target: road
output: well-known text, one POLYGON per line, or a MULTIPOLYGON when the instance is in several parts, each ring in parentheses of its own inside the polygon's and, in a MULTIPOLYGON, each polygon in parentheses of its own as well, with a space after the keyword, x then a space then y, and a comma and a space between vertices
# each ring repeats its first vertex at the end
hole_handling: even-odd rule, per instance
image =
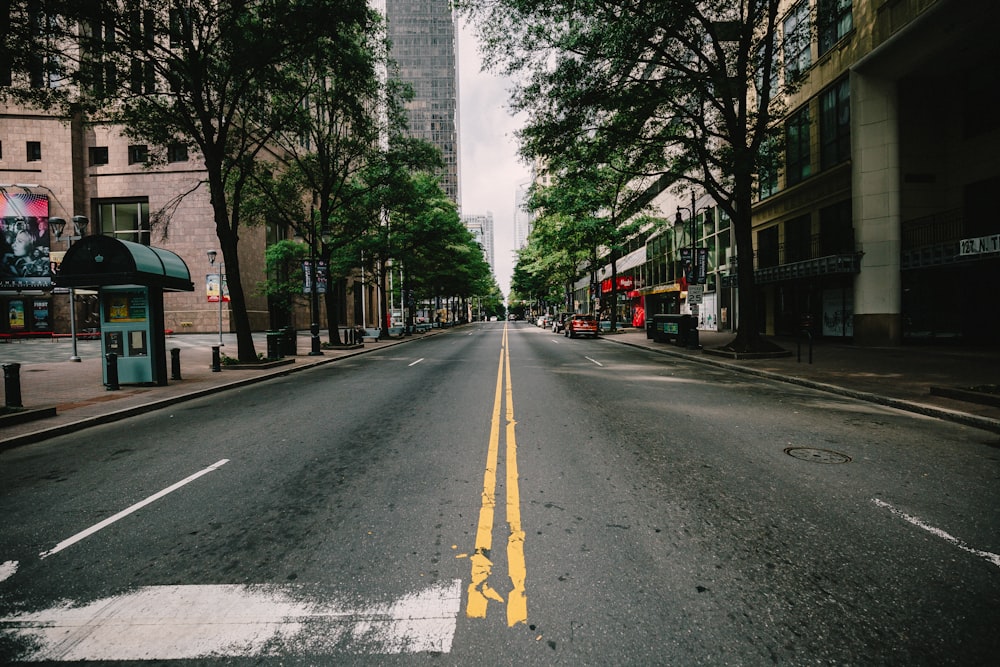
POLYGON ((0 661, 112 661, 116 664, 295 665, 355 664, 522 665, 994 664, 1000 652, 1000 455, 989 433, 598 340, 570 340, 524 323, 498 322, 466 327, 80 433, 0 453, 0 661))

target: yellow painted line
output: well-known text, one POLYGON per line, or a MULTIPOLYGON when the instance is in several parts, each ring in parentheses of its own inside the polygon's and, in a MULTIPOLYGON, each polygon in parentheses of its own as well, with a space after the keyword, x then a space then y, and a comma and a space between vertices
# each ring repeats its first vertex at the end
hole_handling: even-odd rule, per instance
POLYGON ((514 412, 507 324, 505 323, 498 369, 481 506, 474 554, 472 558, 472 575, 469 587, 466 613, 469 618, 485 618, 489 600, 503 603, 503 597, 488 584, 493 565, 490 556, 496 501, 496 475, 499 453, 499 439, 502 399, 506 400, 505 456, 506 476, 506 510, 509 533, 507 545, 507 559, 512 589, 508 596, 507 607, 508 626, 527 622, 527 598, 525 592, 526 568, 523 548, 525 535, 521 525, 514 412))
POLYGON ((492 570, 492 562, 489 558, 491 547, 495 505, 496 471, 498 461, 499 433, 503 380, 504 361, 506 342, 506 324, 498 368, 486 466, 484 477, 481 506, 476 536, 475 551, 471 559, 471 580, 468 590, 468 599, 466 613, 469 618, 485 618, 489 598, 503 603, 502 597, 488 585, 488 578, 492 570))
POLYGON ((508 595, 507 618, 508 626, 511 627, 518 623, 527 623, 527 600, 525 590, 526 569, 524 553, 524 543, 525 535, 521 525, 516 441, 512 383, 511 379, 509 346, 505 357, 506 375, 506 450, 507 520, 510 532, 508 539, 507 550, 509 574, 513 588, 508 595))

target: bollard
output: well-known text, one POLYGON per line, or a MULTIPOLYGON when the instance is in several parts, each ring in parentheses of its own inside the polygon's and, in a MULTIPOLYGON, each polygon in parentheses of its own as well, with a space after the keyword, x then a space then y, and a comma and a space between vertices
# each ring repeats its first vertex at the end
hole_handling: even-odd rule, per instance
POLYGON ((808 363, 813 364, 813 339, 811 331, 803 328, 797 340, 797 363, 801 363, 802 356, 801 353, 801 347, 802 339, 805 338, 808 343, 808 363))
POLYGON ((106 376, 107 378, 106 387, 108 391, 120 390, 118 371, 117 356, 115 353, 108 353, 105 355, 106 363, 106 376))
POLYGON ((180 349, 178 348, 173 348, 170 350, 171 356, 171 380, 181 380, 180 349))
POLYGON ((221 365, 220 346, 212 346, 212 372, 221 372, 221 365))
POLYGON ((17 408, 23 407, 19 374, 20 364, 16 363, 6 363, 2 365, 4 378, 5 392, 5 403, 6 407, 17 408))

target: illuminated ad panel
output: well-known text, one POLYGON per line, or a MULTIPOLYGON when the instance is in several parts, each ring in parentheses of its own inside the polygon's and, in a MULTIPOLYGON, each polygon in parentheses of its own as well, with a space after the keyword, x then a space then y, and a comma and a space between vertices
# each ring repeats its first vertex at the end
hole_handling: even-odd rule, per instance
POLYGON ((47 288, 51 285, 50 238, 48 223, 48 199, 46 195, 24 194, 10 194, 0 190, 0 268, 0 289, 32 289, 47 288))

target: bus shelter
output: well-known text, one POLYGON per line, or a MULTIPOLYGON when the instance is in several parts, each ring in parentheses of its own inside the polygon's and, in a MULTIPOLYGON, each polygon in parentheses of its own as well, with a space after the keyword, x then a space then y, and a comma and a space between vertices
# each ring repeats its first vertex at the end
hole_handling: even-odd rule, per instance
MULTIPOLYGON (((101 235, 86 236, 68 249, 52 282, 57 287, 96 289, 99 293, 102 352, 105 357, 112 352, 116 355, 118 379, 122 384, 167 384, 167 359, 163 295, 165 291, 195 291, 188 267, 178 255, 170 251, 101 235)), ((104 383, 108 383, 108 366, 104 364, 104 383)))

